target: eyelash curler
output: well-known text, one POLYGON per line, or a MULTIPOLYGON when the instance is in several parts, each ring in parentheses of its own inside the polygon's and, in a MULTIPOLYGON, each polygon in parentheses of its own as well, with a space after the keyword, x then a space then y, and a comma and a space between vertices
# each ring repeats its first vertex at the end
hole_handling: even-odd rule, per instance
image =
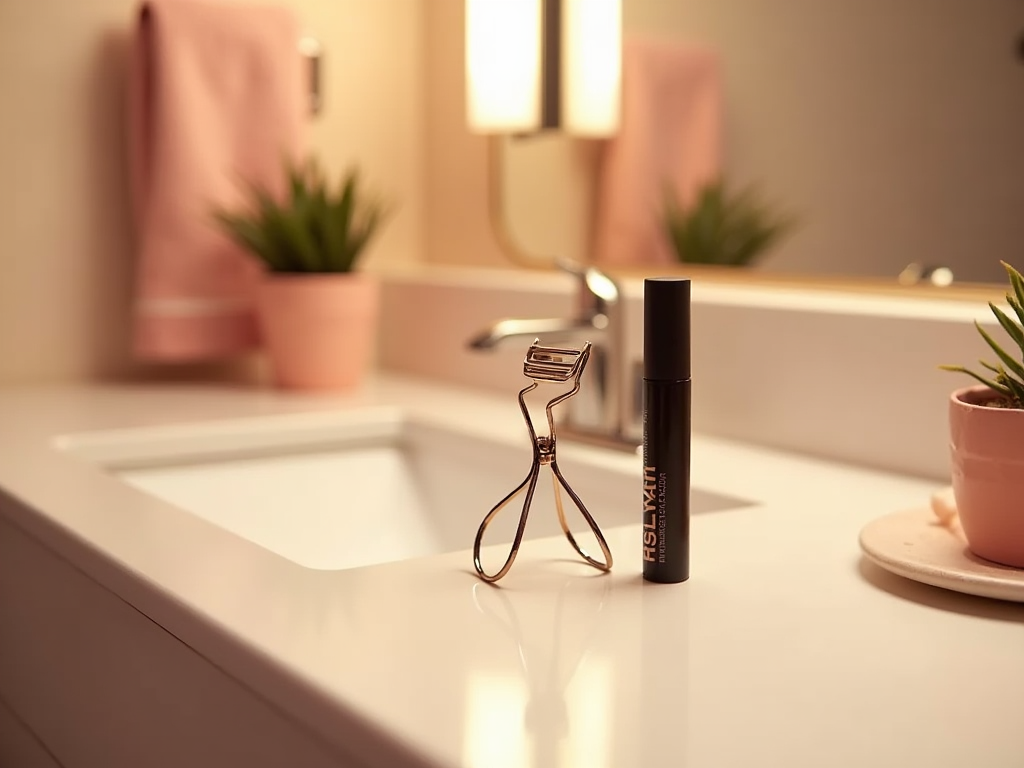
POLYGON ((613 560, 609 547, 599 527, 579 497, 565 480, 558 466, 556 456, 556 438, 552 409, 577 393, 580 387, 580 378, 590 357, 591 343, 587 341, 581 350, 540 346, 537 338, 529 348, 524 363, 524 375, 533 381, 519 392, 518 399, 533 445, 533 461, 529 474, 519 485, 488 512, 481 523, 476 535, 473 552, 474 567, 480 578, 489 583, 497 582, 510 570, 520 548, 541 467, 547 464, 551 469, 554 494, 559 522, 566 537, 573 548, 587 563, 602 571, 610 570, 613 560), (486 573, 481 563, 480 552, 484 535, 493 518, 525 489, 526 493, 518 525, 508 557, 502 567, 494 574, 486 573), (564 383, 572 381, 570 390, 554 397, 547 404, 545 409, 548 426, 548 435, 537 435, 524 397, 543 382, 564 383), (591 556, 577 543, 566 521, 560 489, 565 491, 579 510, 596 538, 604 558, 603 562, 591 556))

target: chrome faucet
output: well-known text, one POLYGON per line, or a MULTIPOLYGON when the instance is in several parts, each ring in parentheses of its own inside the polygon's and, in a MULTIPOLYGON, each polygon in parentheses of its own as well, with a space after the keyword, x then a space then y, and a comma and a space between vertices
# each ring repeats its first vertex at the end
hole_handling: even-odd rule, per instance
POLYGON ((509 341, 529 342, 536 338, 549 345, 564 342, 580 345, 586 340, 592 343, 590 363, 584 374, 579 393, 570 403, 561 431, 565 437, 632 450, 639 444, 628 404, 633 394, 625 389, 626 379, 624 312, 621 289, 614 280, 596 268, 584 267, 565 261, 557 261, 557 268, 574 276, 578 283, 578 307, 575 316, 567 318, 503 319, 497 321, 469 340, 470 349, 487 350, 509 341))

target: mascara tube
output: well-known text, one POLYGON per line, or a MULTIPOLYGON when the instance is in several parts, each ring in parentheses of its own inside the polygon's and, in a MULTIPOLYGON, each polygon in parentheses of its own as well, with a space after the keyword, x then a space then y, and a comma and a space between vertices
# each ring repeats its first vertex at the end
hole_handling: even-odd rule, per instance
POLYGON ((647 278, 644 282, 643 480, 643 576, 645 580, 664 583, 684 582, 689 576, 689 490, 691 417, 690 408, 690 280, 683 278, 647 278))

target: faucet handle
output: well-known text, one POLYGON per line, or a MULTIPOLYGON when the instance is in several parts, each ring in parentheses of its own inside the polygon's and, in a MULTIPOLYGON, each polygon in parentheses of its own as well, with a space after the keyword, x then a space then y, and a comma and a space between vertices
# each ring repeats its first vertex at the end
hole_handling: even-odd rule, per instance
POLYGON ((588 267, 564 258, 558 258, 555 263, 558 269, 571 275, 578 279, 580 308, 581 312, 589 317, 595 314, 607 314, 609 307, 617 304, 621 295, 621 291, 617 282, 596 267, 588 267))
POLYGON ((582 279, 584 276, 587 268, 571 259, 563 257, 556 257, 555 262, 555 266, 561 271, 574 276, 578 277, 582 279))

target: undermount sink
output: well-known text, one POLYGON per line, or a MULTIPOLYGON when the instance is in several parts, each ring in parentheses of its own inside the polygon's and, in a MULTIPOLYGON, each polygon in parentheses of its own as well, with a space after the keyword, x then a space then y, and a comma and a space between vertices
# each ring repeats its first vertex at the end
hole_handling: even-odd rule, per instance
MULTIPOLYGON (((122 430, 64 437, 59 447, 96 464, 125 483, 310 569, 338 570, 469 549, 483 515, 526 477, 532 457, 525 433, 521 440, 486 437, 424 422, 391 408, 368 408, 350 412, 292 415, 178 426, 122 430)), ((593 453, 569 451, 558 459, 561 471, 603 529, 639 523, 641 460, 593 461, 593 453)), ((543 467, 526 531, 527 539, 560 534, 548 470, 543 467)), ((521 496, 501 513, 490 528, 485 544, 511 542, 521 507, 521 496)), ((744 506, 749 502, 693 489, 691 496, 691 512, 700 513, 744 506)), ((564 506, 576 532, 586 530, 581 518, 567 498, 564 506)))

